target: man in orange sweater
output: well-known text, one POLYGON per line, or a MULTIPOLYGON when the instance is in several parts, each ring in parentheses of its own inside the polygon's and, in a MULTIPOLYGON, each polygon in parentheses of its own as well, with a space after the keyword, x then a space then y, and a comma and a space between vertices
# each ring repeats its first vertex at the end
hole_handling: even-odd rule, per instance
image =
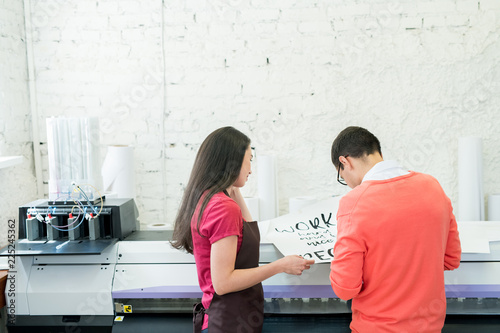
POLYGON ((456 222, 450 201, 436 179, 428 175, 406 170, 396 162, 383 160, 379 140, 366 129, 358 127, 348 127, 341 132, 333 142, 331 151, 332 161, 338 172, 337 180, 353 189, 341 199, 337 215, 338 236, 334 249, 334 259, 331 264, 330 282, 336 295, 345 300, 352 299, 352 321, 350 327, 352 331, 361 333, 392 332, 402 333, 407 332, 441 332, 446 314, 446 302, 444 280, 444 271, 459 268, 461 249, 456 222))

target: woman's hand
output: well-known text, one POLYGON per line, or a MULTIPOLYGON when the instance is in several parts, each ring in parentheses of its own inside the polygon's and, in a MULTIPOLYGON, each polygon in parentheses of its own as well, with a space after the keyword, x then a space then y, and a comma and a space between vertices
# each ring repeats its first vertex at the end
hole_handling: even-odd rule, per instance
POLYGON ((239 291, 250 287, 272 276, 283 272, 294 275, 301 275, 304 269, 310 269, 310 265, 314 264, 314 260, 307 260, 297 255, 290 255, 277 260, 271 263, 253 268, 243 269, 234 269, 237 253, 237 236, 228 236, 212 244, 211 257, 211 275, 214 288, 217 294, 222 295, 231 292, 239 291))
POLYGON ((283 265, 283 272, 293 275, 301 275, 304 270, 309 269, 311 265, 316 261, 312 260, 308 260, 303 258, 303 257, 296 255, 289 255, 282 258, 278 260, 280 260, 282 265, 283 265))

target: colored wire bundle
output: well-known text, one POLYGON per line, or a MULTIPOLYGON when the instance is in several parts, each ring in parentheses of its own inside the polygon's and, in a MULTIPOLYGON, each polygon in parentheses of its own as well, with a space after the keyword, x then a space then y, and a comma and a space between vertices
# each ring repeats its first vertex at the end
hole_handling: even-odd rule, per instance
POLYGON ((74 221, 65 225, 58 225, 56 226, 50 223, 51 216, 56 214, 57 205, 56 207, 54 203, 63 197, 56 198, 51 204, 55 206, 48 206, 47 210, 45 213, 46 216, 44 220, 42 213, 35 207, 28 209, 28 218, 31 218, 31 215, 35 215, 39 221, 46 224, 59 231, 65 232, 77 229, 82 224, 85 219, 96 218, 100 215, 103 209, 103 198, 99 191, 93 186, 89 184, 83 184, 91 187, 98 193, 100 200, 100 207, 99 209, 93 205, 87 194, 83 190, 80 185, 73 183, 75 187, 74 192, 79 193, 87 203, 87 207, 77 198, 73 197, 68 194, 68 196, 64 198, 64 205, 68 201, 72 200, 76 204, 72 206, 69 216, 73 219, 73 212, 75 208, 78 208, 78 214, 74 221), (86 212, 90 209, 90 213, 86 212), (81 216, 81 220, 79 220, 81 216))

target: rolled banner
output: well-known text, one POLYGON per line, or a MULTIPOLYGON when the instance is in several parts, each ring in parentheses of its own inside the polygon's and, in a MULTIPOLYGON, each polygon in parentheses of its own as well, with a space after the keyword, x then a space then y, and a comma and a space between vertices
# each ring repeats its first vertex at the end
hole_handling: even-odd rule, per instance
POLYGON ((458 221, 484 221, 485 217, 483 183, 482 141, 480 137, 465 137, 459 139, 458 144, 458 221))
POLYGON ((135 198, 135 181, 134 168, 133 147, 127 146, 109 146, 107 154, 103 164, 102 169, 104 191, 115 192, 118 198, 135 198))
POLYGON ((259 215, 259 198, 257 197, 244 197, 244 200, 248 208, 253 221, 258 221, 260 220, 259 215))
POLYGON ((259 216, 261 221, 272 219, 279 215, 278 197, 277 176, 276 160, 274 156, 264 155, 257 156, 258 172, 257 178, 258 182, 259 210, 259 216))
POLYGON ((500 221, 500 194, 490 194, 488 197, 488 221, 500 221))
POLYGON ((295 213, 301 210, 302 208, 315 203, 317 202, 316 198, 311 196, 299 196, 297 197, 293 197, 289 199, 289 213, 295 213))

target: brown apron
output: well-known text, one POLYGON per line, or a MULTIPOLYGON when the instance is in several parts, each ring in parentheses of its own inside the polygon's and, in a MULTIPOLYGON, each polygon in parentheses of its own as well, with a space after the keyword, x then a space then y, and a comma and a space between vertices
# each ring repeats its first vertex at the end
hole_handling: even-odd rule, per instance
MULTIPOLYGON (((204 312, 208 313, 209 317, 209 322, 208 327, 209 333, 261 333, 264 319, 263 307, 264 309, 264 302, 262 284, 258 283, 252 287, 241 291, 226 294, 221 296, 215 293, 208 310, 204 310, 200 302, 194 305, 193 314, 194 333, 200 333, 203 322, 204 312)), ((259 257, 260 236, 257 222, 243 222, 243 237, 240 249, 236 256, 235 269, 241 269, 258 267, 259 257)))

